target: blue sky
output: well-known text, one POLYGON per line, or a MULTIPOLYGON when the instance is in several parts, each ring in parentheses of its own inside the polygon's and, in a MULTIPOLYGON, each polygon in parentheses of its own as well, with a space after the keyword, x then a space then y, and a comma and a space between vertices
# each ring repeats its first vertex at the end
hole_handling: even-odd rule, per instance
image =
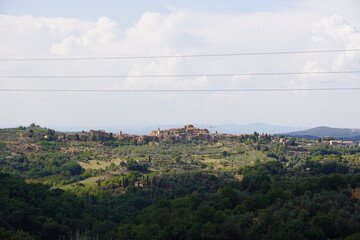
MULTIPOLYGON (((0 57, 5 58, 30 58, 136 56, 291 51, 297 51, 360 48, 360 17, 358 13, 360 1, 354 0, 338 1, 334 0, 260 1, 149 1, 81 0, 77 1, 33 0, 0 0, 0 57)), ((355 107, 360 98, 359 91, 310 92, 306 90, 297 92, 201 93, 48 93, 0 92, 0 104, 3 114, 0 120, 0 126, 28 125, 31 121, 46 126, 92 126, 115 127, 141 125, 198 123, 213 124, 264 122, 279 125, 311 127, 322 125, 359 128, 360 111, 355 107)), ((330 71, 359 70, 360 62, 360 52, 338 52, 340 53, 283 55, 174 59, 79 61, 45 61, 1 62, 0 76, 46 75, 50 76, 63 75, 149 75, 284 72, 330 71)), ((277 76, 195 77, 174 78, 72 79, 12 79, 0 78, 1 89, 198 89, 320 88, 341 87, 359 87, 358 80, 359 74, 329 75, 277 76)))

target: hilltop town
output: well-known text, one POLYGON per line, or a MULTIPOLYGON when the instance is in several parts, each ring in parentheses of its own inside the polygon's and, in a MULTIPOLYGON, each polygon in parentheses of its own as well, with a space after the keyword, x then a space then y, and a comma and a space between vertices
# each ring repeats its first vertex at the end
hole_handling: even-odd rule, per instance
MULTIPOLYGON (((28 127, 22 127, 7 129, 1 129, 0 134, 0 141, 36 142, 40 140, 73 141, 79 141, 83 142, 90 141, 101 141, 116 140, 141 144, 152 142, 158 143, 163 142, 173 143, 182 142, 188 142, 196 140, 215 141, 223 139, 235 138, 248 139, 250 138, 252 134, 244 134, 212 133, 207 128, 198 128, 191 124, 186 125, 180 128, 160 129, 153 130, 147 135, 134 135, 122 132, 117 133, 107 132, 104 130, 91 130, 88 132, 60 132, 50 129, 40 127, 39 125, 32 124, 28 127)), ((318 142, 324 145, 353 147, 360 146, 360 141, 342 140, 326 137, 328 138, 319 138, 318 142)), ((261 134, 254 132, 256 134, 256 138, 269 140, 283 144, 288 144, 292 137, 285 136, 281 135, 261 134)))
MULTIPOLYGON (((199 140, 209 140, 222 139, 241 135, 237 135, 222 133, 210 133, 208 129, 203 129, 195 127, 191 123, 181 128, 162 129, 153 130, 150 134, 146 135, 132 135, 125 133, 124 134, 121 130, 119 134, 109 133, 104 130, 91 130, 87 133, 88 132, 74 133, 68 133, 57 136, 57 140, 80 140, 78 141, 104 140, 112 138, 122 140, 130 140, 135 139, 138 143, 147 142, 165 142, 172 141, 176 142, 184 140, 186 141, 199 140)), ((48 138, 52 136, 44 135, 44 138, 48 138)))
MULTIPOLYGON (((198 128, 191 124, 188 124, 181 128, 161 129, 154 130, 148 135, 131 135, 120 131, 120 134, 109 133, 104 130, 90 130, 87 134, 86 132, 76 133, 68 133, 57 136, 57 140, 67 140, 90 141, 114 139, 130 141, 133 140, 138 143, 155 142, 178 142, 183 141, 204 140, 211 141, 235 137, 241 137, 245 139, 249 138, 251 134, 241 134, 215 133, 210 133, 209 129, 203 128, 205 129, 198 128)), ((321 142, 326 145, 336 146, 344 146, 351 147, 360 146, 360 142, 347 140, 345 141, 333 139, 329 140, 322 140, 319 138, 318 142, 321 142)), ((277 138, 270 134, 260 134, 256 133, 258 138, 270 140, 284 144, 288 143, 291 138, 281 135, 277 138)), ((44 135, 45 139, 51 137, 47 135, 44 135)))

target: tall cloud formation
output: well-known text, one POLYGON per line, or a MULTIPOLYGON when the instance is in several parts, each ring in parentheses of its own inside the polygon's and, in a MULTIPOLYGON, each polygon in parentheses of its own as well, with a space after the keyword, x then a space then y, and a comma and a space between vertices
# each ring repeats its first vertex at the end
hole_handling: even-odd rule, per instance
MULTIPOLYGON (((28 58, 61 57, 143 56, 197 54, 307 50, 320 49, 349 49, 360 48, 360 33, 352 22, 347 21, 341 14, 327 14, 319 17, 318 12, 310 12, 303 10, 286 9, 278 12, 239 14, 202 13, 189 10, 174 10, 169 13, 145 12, 137 22, 127 29, 120 29, 116 21, 107 17, 101 17, 95 22, 76 19, 0 15, 0 53, 3 58, 22 57, 28 58)), ((14 62, 3 62, 0 67, 2 75, 122 75, 133 76, 140 75, 238 73, 314 71, 352 70, 360 66, 360 56, 358 51, 330 54, 232 57, 224 58, 176 58, 84 61, 14 62)), ((354 76, 340 76, 332 75, 327 77, 319 76, 293 77, 286 76, 217 78, 207 77, 128 78, 118 79, 51 79, 0 79, 0 88, 63 89, 227 89, 317 87, 341 86, 345 81, 350 87, 356 84, 354 76)), ((177 109, 170 102, 178 103, 181 98, 182 109, 191 109, 196 101, 197 112, 193 116, 194 121, 203 122, 214 115, 212 111, 224 111, 224 106, 238 107, 244 111, 249 111, 256 106, 260 112, 266 108, 260 104, 269 101, 268 95, 210 93, 199 96, 192 94, 183 95, 176 98, 173 93, 167 97, 155 97, 150 95, 122 96, 120 101, 130 98, 136 106, 144 102, 156 106, 163 105, 164 113, 177 109)), ((314 97, 307 95, 273 95, 271 99, 276 107, 284 96, 294 98, 288 107, 302 106, 304 97, 314 97)), ((88 94, 86 103, 77 102, 79 108, 88 109, 88 103, 106 104, 102 95, 92 95, 88 94)), ((50 106, 41 103, 45 98, 26 95, 15 97, 26 103, 29 97, 33 106, 42 106, 39 111, 50 106)), ((74 99, 57 95, 52 97, 54 105, 60 101, 71 110, 69 114, 75 113, 76 109, 72 109, 71 103, 74 99)), ((181 116, 186 110, 182 110, 172 116, 179 121, 186 121, 189 119, 181 116)), ((315 112, 317 107, 309 105, 305 113, 310 114, 315 112)), ((258 113, 246 118, 246 122, 257 121, 258 113)), ((14 112, 3 120, 3 124, 18 115, 14 112)), ((279 107, 273 111, 275 116, 287 108, 279 107)), ((154 116, 154 122, 160 122, 163 118, 154 116)), ((2 95, 0 99, 3 103, 8 96, 2 95)), ((268 117, 277 121, 283 121, 277 117, 268 117)), ((123 121, 132 121, 130 116, 123 121)), ((219 117, 214 122, 222 122, 219 117)), ((139 107, 138 111, 147 111, 139 107)), ((168 116, 166 121, 173 121, 168 116)), ((49 116, 48 121, 55 120, 49 116)), ((60 120, 54 123, 61 124, 60 120)), ((234 114, 234 119, 239 116, 234 114)))
MULTIPOLYGON (((314 32, 314 40, 325 44, 331 46, 338 46, 339 48, 352 49, 360 49, 360 32, 357 30, 342 17, 338 15, 332 15, 334 16, 327 17, 323 19, 318 23, 314 25, 313 34, 314 32)), ((333 64, 333 68, 337 70, 347 68, 352 69, 352 68, 360 66, 360 52, 344 52, 339 55, 333 64)))
POLYGON ((118 44, 119 38, 117 32, 118 28, 117 23, 113 20, 106 17, 100 17, 96 23, 91 23, 87 29, 81 32, 73 31, 71 35, 66 36, 60 43, 56 43, 52 45, 51 49, 51 53, 55 54, 66 55, 72 54, 95 53, 100 52, 104 54, 111 53, 111 47, 118 44))

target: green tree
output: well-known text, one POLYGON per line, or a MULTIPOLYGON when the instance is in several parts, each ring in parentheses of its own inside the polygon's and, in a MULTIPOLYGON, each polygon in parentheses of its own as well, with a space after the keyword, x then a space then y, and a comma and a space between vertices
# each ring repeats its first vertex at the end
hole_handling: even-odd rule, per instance
POLYGON ((328 238, 332 239, 338 237, 338 235, 337 228, 334 222, 334 219, 327 215, 322 215, 320 216, 315 216, 312 221, 314 226, 319 227, 324 233, 326 238, 328 238))
POLYGON ((135 146, 138 144, 138 143, 136 138, 132 138, 130 141, 130 145, 135 146))
POLYGON ((223 208, 232 208, 238 204, 239 200, 237 193, 229 186, 225 186, 224 188, 220 188, 218 191, 220 199, 220 202, 223 208))

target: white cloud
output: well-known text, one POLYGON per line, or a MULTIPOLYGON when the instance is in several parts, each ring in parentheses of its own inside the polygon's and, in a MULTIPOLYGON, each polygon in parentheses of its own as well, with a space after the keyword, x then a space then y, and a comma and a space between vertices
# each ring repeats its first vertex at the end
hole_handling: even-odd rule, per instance
MULTIPOLYGON (((135 24, 127 29, 120 29, 116 21, 107 17, 102 17, 95 21, 87 21, 76 19, 33 17, 29 16, 0 16, 0 54, 4 57, 18 57, 127 56, 173 55, 192 54, 286 51, 345 48, 360 48, 360 35, 355 26, 360 26, 354 14, 349 21, 344 11, 332 14, 329 9, 324 12, 314 9, 308 11, 305 7, 271 12, 243 14, 207 13, 188 10, 174 10, 170 13, 145 12, 135 24), (180 43, 185 39, 190 40, 185 44, 180 43)), ((88 61, 10 62, 2 62, 0 69, 2 75, 122 75, 126 76, 143 75, 237 73, 322 71, 357 69, 360 64, 358 52, 323 54, 250 56, 219 58, 179 58, 88 61)), ((0 86, 4 88, 119 89, 228 89, 329 87, 338 84, 355 84, 348 75, 339 75, 333 75, 250 77, 191 77, 96 79, 31 79, 0 79, 0 86)), ((282 103, 281 110, 288 109, 290 113, 296 109, 305 109, 304 99, 311 94, 298 95, 291 103, 283 100, 284 94, 253 94, 249 101, 250 93, 210 93, 181 95, 173 93, 159 96, 155 94, 137 94, 117 96, 112 101, 117 110, 107 110, 119 120, 123 111, 127 111, 127 120, 131 119, 131 104, 137 106, 137 110, 147 112, 151 106, 157 106, 158 116, 153 117, 154 121, 160 121, 162 111, 180 122, 195 103, 198 108, 192 112, 198 122, 207 122, 212 113, 230 108, 239 108, 251 111, 253 104, 258 107, 257 111, 268 112, 270 103, 282 103)), ((81 102, 77 98, 77 108, 88 109, 93 105, 102 107, 102 111, 106 112, 104 106, 110 105, 104 95, 89 94, 86 101, 81 102)), ((37 113, 34 109, 33 116, 43 111, 46 96, 29 99, 28 95, 20 96, 18 102, 32 102, 32 106, 42 106, 37 113)), ((54 106, 60 102, 65 106, 71 106, 74 99, 54 94, 54 106)), ((44 117, 50 121, 58 118, 55 110, 49 110, 50 114, 44 117)), ((307 104, 310 114, 318 111, 315 104, 307 104)), ((274 116, 267 118, 275 121, 284 121, 282 117, 274 116)), ((0 121, 11 121, 16 118, 10 115, 0 121)), ((333 12, 337 12, 335 1, 331 1, 333 12)), ((64 113, 64 120, 71 115, 64 113)), ((2 102, 7 100, 0 96, 2 102)), ((238 113, 232 111, 234 117, 238 113)), ((227 119, 223 121, 237 122, 227 119)), ((286 97, 293 97, 292 93, 286 97)))
MULTIPOLYGON (((313 40, 326 44, 328 46, 333 46, 337 47, 341 49, 360 49, 360 32, 353 26, 347 22, 344 18, 336 14, 329 17, 324 18, 318 23, 314 24, 313 32, 314 34, 313 40)), ((333 62, 333 70, 339 70, 356 69, 360 64, 360 52, 344 52, 338 54, 337 58, 333 62)))
POLYGON ((84 54, 111 54, 115 49, 114 48, 119 42, 119 36, 117 23, 113 20, 109 18, 105 17, 100 17, 98 21, 89 28, 82 34, 77 36, 77 34, 72 34, 65 38, 59 43, 53 44, 51 48, 51 53, 55 54, 66 55, 72 55, 81 53, 84 54))
POLYGON ((144 13, 137 23, 131 28, 126 31, 126 36, 122 43, 124 47, 131 50, 130 54, 135 55, 148 55, 171 55, 176 53, 175 49, 172 49, 171 46, 172 42, 176 40, 176 36, 180 33, 181 29, 180 30, 181 25, 188 15, 185 11, 176 11, 167 15, 162 14, 153 12, 148 12, 144 13))
MULTIPOLYGON (((336 14, 324 18, 313 24, 312 39, 314 45, 322 46, 320 49, 360 49, 360 33, 354 26, 350 24, 342 17, 336 14)), ((303 72, 317 72, 336 71, 357 70, 360 65, 360 52, 353 51, 351 52, 345 52, 321 54, 314 54, 309 56, 301 70, 303 72)), ((344 86, 344 84, 351 84, 355 83, 356 75, 328 74, 311 74, 309 75, 301 75, 288 82, 289 88, 327 88, 344 86)), ((304 92, 296 92, 296 96, 307 96, 312 93, 302 91, 304 92)))
POLYGON ((91 27, 93 23, 86 21, 76 19, 56 18, 51 18, 27 16, 16 16, 0 15, 0 53, 9 55, 14 54, 22 56, 30 54, 37 55, 49 54, 52 44, 62 40, 73 35, 80 35, 84 33, 86 29, 91 27))

